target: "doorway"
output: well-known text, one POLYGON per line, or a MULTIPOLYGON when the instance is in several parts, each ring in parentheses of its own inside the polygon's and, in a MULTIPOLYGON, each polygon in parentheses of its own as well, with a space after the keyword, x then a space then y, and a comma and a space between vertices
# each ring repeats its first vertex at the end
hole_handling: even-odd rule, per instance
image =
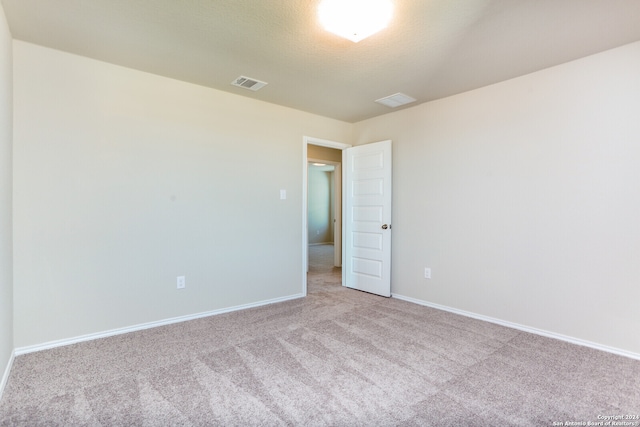
POLYGON ((338 150, 322 147, 309 146, 307 175, 308 183, 307 188, 308 270, 308 285, 319 282, 321 275, 324 282, 336 282, 336 273, 338 273, 337 282, 341 285, 341 267, 342 263, 341 250, 341 185, 341 163, 335 160, 341 160, 342 152, 338 150), (326 160, 330 157, 334 160, 326 160))
POLYGON ((353 148, 347 144, 307 137, 303 137, 303 144, 303 263, 303 296, 308 294, 307 280, 309 247, 308 228, 308 150, 315 146, 334 148, 339 149, 345 167, 344 176, 341 180, 342 198, 344 209, 341 215, 341 222, 340 245, 336 245, 342 253, 340 285, 386 297, 391 297, 391 229, 392 187, 392 140, 387 140, 365 144, 353 148))
POLYGON ((306 296, 308 292, 308 272, 311 276, 315 283, 334 283, 343 285, 341 270, 343 247, 342 224, 343 220, 342 209, 342 150, 351 146, 338 142, 309 137, 303 137, 303 144, 303 292, 306 296), (321 201, 320 212, 315 219, 310 217, 309 203, 314 201, 309 186, 314 183, 314 178, 318 178, 316 185, 326 185, 329 180, 332 188, 325 188, 326 192, 331 193, 331 199, 326 203, 321 201), (310 264, 310 255, 313 261, 310 264), (310 173, 318 176, 310 176, 310 173))

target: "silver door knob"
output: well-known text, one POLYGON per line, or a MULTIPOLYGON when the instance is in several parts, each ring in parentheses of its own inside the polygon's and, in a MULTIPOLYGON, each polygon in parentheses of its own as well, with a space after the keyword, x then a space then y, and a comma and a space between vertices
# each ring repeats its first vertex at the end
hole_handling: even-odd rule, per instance
POLYGON ((383 224, 381 228, 384 230, 388 229, 389 227, 389 225, 385 224, 383 224))

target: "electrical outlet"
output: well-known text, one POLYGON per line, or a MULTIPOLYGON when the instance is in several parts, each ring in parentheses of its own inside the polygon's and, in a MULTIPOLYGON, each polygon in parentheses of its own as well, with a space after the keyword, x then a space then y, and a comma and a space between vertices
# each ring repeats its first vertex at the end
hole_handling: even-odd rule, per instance
POLYGON ((178 276, 177 279, 177 289, 184 289, 186 286, 186 280, 185 276, 178 276))
POLYGON ((431 279, 431 268, 425 268, 424 271, 424 278, 427 279, 431 279))

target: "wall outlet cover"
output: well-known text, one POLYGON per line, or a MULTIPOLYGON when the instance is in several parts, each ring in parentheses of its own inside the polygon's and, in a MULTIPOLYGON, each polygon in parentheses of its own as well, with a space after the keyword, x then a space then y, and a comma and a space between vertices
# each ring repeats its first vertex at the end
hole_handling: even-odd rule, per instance
POLYGON ((178 276, 177 279, 177 289, 184 289, 186 286, 186 280, 185 276, 178 276))

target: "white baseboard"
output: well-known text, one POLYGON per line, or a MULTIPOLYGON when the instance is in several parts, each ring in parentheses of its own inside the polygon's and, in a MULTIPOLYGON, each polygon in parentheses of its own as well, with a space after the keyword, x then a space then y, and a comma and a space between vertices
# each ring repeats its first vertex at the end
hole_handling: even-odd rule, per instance
POLYGON ((83 342, 148 329, 197 319, 251 308, 277 303, 304 297, 304 293, 300 293, 294 295, 247 304, 205 312, 183 316, 121 328, 59 340, 46 342, 41 344, 17 348, 14 351, 15 356, 83 342))
POLYGON ((621 349, 600 344, 556 333, 514 323, 462 310, 429 302, 397 294, 392 294, 392 297, 409 302, 441 310, 484 321, 519 330, 526 332, 575 344, 635 359, 640 360, 640 354, 621 349))
POLYGON ((5 387, 8 381, 8 380, 15 357, 16 356, 15 351, 12 351, 11 355, 0 382, 0 399, 1 401, 4 391, 5 387))

